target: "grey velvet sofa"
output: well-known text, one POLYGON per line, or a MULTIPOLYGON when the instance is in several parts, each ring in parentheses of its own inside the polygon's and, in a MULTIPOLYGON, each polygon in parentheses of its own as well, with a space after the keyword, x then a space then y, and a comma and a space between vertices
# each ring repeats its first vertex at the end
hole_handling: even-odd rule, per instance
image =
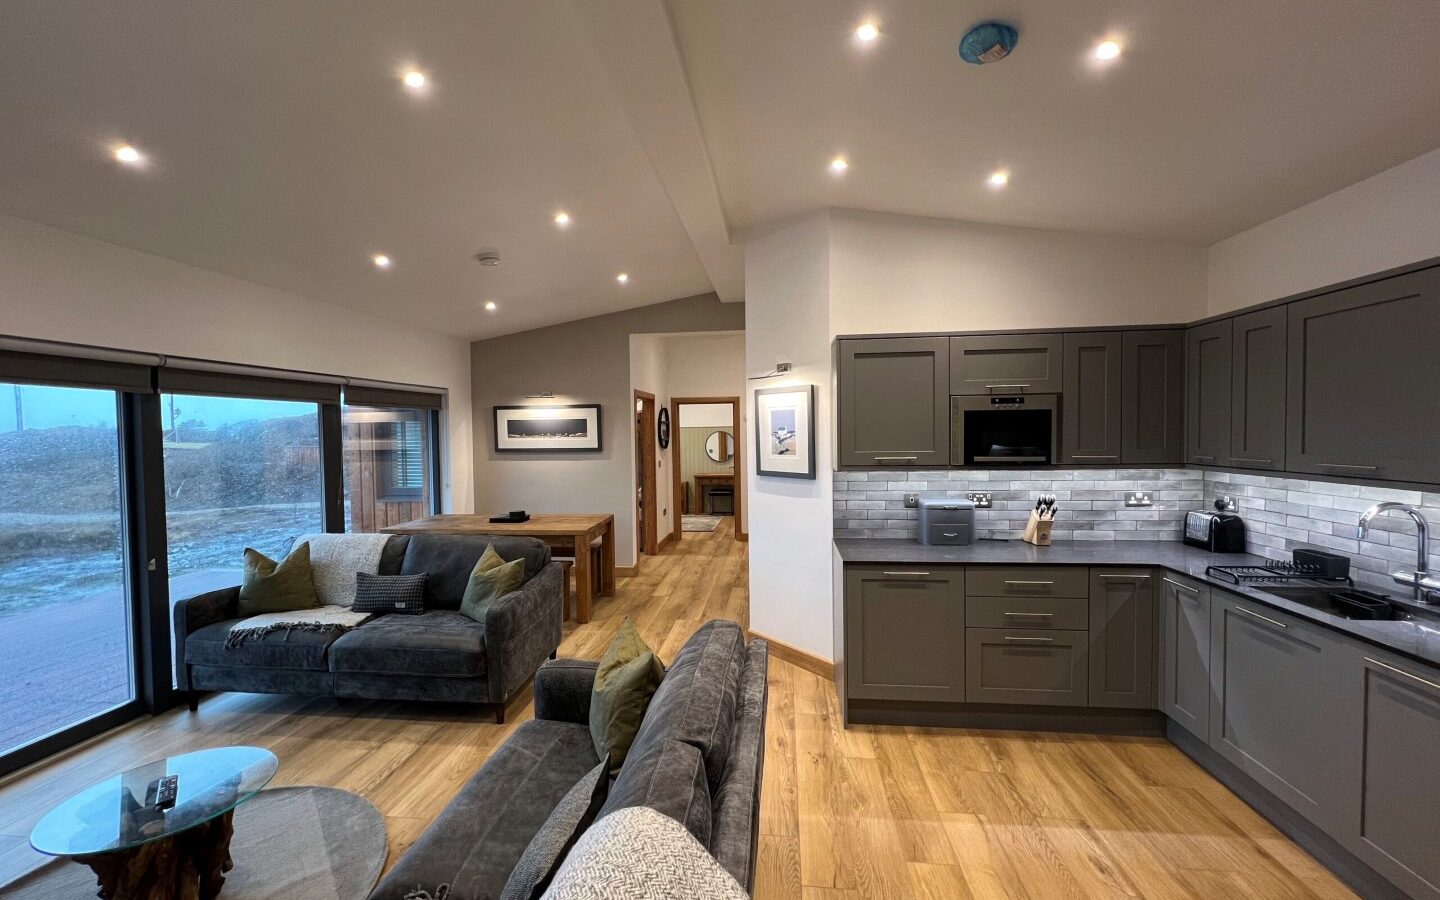
POLYGON ((542 541, 526 537, 470 535, 417 535, 389 537, 381 556, 380 574, 427 574, 425 612, 419 615, 382 615, 344 634, 305 631, 273 632, 234 647, 226 647, 227 632, 237 619, 238 585, 182 600, 174 606, 175 666, 179 690, 190 692, 192 709, 201 691, 285 693, 367 699, 465 702, 488 704, 503 723, 505 704, 559 648, 563 621, 562 568, 542 541), (458 612, 469 574, 489 544, 507 561, 524 557, 526 579, 520 587, 490 604, 483 624, 458 612))
MULTIPOLYGON (((748 892, 753 892, 766 724, 768 645, 759 638, 746 643, 738 624, 717 619, 699 628, 677 655, 648 708, 635 741, 596 820, 620 808, 646 805, 680 822, 748 892)), ((521 725, 470 780, 375 889, 370 900, 400 900, 420 891, 454 900, 491 900, 498 897, 526 846, 571 786, 599 763, 587 725, 596 662, 564 659, 543 664, 535 678, 535 718, 521 725)))

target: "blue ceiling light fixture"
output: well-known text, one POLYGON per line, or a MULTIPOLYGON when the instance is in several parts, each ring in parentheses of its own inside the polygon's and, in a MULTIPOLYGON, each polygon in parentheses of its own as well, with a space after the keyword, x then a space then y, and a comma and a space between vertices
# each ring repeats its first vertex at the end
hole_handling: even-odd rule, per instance
POLYGON ((959 55, 965 62, 977 65, 996 62, 1005 58, 1012 52, 1018 41, 1018 31, 1013 26, 1000 22, 992 21, 977 25, 964 35, 959 44, 959 55))

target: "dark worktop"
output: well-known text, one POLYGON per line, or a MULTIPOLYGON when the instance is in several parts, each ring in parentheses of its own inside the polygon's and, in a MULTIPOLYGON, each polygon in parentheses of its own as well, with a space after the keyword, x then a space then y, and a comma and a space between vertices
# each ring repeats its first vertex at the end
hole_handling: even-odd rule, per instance
MULTIPOLYGON (((836 538, 833 543, 843 563, 868 563, 910 565, 1050 565, 1151 567, 1165 568, 1201 582, 1432 665, 1440 666, 1440 611, 1405 621, 1371 621, 1346 619, 1273 595, 1254 587, 1238 586, 1222 578, 1205 575, 1208 566, 1261 565, 1271 561, 1251 554, 1215 554, 1174 541, 1090 542, 1082 541, 1059 541, 1045 548, 1018 541, 980 541, 968 546, 926 546, 912 540, 836 538)), ((1405 599, 1398 585, 1395 590, 1382 590, 1393 598, 1405 599)))

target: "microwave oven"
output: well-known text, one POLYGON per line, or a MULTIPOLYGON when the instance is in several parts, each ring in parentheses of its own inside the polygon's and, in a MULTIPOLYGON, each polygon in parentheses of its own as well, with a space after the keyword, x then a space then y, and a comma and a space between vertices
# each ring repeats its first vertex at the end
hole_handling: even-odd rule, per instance
POLYGON ((1006 395, 951 396, 951 464, 959 466, 1029 466, 1048 465, 1058 461, 1058 425, 1059 395, 1052 394, 1006 395))

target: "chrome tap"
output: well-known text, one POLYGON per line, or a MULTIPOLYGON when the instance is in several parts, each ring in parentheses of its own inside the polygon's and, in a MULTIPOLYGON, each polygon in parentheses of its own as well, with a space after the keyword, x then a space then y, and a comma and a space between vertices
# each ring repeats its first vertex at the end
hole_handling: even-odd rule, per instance
POLYGON ((1362 540, 1366 536, 1371 521, 1375 516, 1391 510, 1401 511, 1410 516, 1417 526, 1417 559, 1416 570, 1412 573, 1400 571, 1391 574, 1396 583, 1413 587, 1415 601, 1429 603, 1440 603, 1440 580, 1430 576, 1428 565, 1428 523, 1420 511, 1412 506, 1396 502, 1385 502, 1374 505, 1362 514, 1357 525, 1357 538, 1362 540))

